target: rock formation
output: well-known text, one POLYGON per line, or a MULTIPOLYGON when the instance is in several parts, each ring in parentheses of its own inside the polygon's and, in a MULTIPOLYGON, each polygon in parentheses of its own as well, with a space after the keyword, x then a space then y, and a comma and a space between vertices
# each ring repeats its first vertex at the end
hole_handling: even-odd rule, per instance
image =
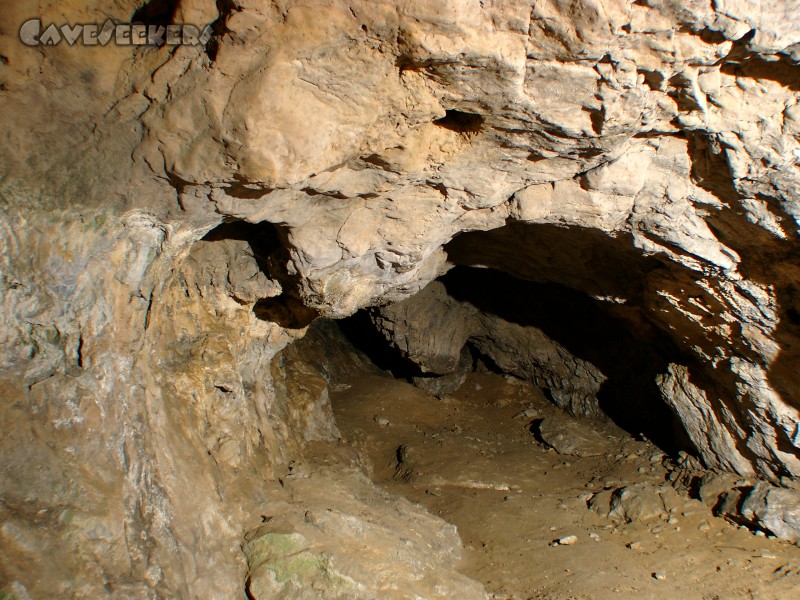
MULTIPOLYGON (((454 371, 467 339, 509 373, 547 383, 555 400, 579 412, 597 413, 594 395, 611 370, 577 355, 541 331, 521 328, 429 283, 455 268, 485 267, 533 284, 569 289, 623 326, 633 343, 660 343, 661 372, 648 374, 704 466, 778 484, 800 476, 798 229, 800 216, 800 13, 794 3, 774 0, 435 0, 98 0, 87 3, 6 2, 0 9, 0 99, 6 139, 0 154, 0 340, 0 410, 4 433, 0 442, 0 577, 16 597, 238 597, 246 574, 245 534, 258 526, 268 482, 276 482, 310 441, 336 439, 323 372, 276 357, 318 317, 344 318, 368 306, 391 340, 429 374, 454 371), (212 24, 213 38, 201 46, 25 46, 18 37, 21 24, 34 16, 46 24, 123 22, 212 24), (426 337, 418 317, 393 319, 408 298, 434 301, 441 311, 423 315, 438 337, 426 337), (501 345, 531 350, 510 362, 501 345)), ((785 502, 781 492, 764 489, 749 511, 785 502)))

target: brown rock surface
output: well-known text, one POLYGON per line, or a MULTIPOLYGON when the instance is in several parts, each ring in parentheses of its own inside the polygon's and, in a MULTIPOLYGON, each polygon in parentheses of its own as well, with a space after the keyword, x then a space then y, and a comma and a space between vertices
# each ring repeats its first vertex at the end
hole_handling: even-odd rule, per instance
MULTIPOLYGON (((657 381, 704 465, 778 482, 800 476, 798 229, 800 218, 800 13, 787 2, 746 0, 720 2, 464 0, 311 0, 12 2, 0 6, 0 109, 5 137, 0 156, 0 443, 0 582, 18 597, 238 597, 248 568, 241 544, 268 502, 263 490, 311 440, 336 437, 324 372, 274 358, 319 315, 337 318, 409 298, 453 266, 490 266, 520 279, 565 286, 590 296, 638 330, 655 331, 679 349, 657 381), (129 22, 147 3, 163 20, 214 22, 214 38, 206 47, 23 46, 17 31, 32 16, 49 23, 129 22)), ((512 325, 490 337, 524 346, 528 338, 512 325)), ((450 370, 460 332, 430 368, 450 370)), ((597 364, 573 360, 599 383, 597 364)))

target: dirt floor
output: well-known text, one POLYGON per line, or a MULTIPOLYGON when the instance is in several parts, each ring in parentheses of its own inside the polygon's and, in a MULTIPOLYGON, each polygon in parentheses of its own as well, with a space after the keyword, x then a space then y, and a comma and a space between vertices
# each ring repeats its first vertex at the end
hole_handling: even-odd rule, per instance
POLYGON ((472 373, 456 394, 439 399, 389 376, 369 375, 341 384, 331 398, 341 434, 362 453, 372 467, 374 481, 456 525, 465 546, 462 573, 483 583, 491 597, 521 599, 679 598, 683 599, 800 599, 800 548, 787 542, 758 535, 713 516, 707 506, 684 495, 655 493, 668 487, 662 452, 646 440, 637 440, 610 424, 573 420, 547 401, 541 391, 526 383, 502 375, 472 373), (608 499, 617 489, 628 486, 646 491, 629 503, 627 513, 608 516, 608 499), (547 432, 566 424, 565 434, 557 445, 561 455, 530 430, 547 432), (580 430, 589 432, 587 439, 581 439, 580 430))

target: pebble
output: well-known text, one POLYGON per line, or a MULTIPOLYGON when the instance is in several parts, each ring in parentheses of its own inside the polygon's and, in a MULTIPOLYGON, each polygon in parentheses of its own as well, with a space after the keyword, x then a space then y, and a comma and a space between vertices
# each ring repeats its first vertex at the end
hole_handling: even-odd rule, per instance
POLYGON ((573 535, 568 535, 557 540, 557 545, 571 545, 576 544, 578 540, 577 536, 573 535))
POLYGON ((666 575, 662 572, 658 571, 653 573, 652 572, 652 577, 657 580, 666 580, 666 575))
POLYGON ((625 546, 629 549, 633 550, 637 550, 641 549, 641 544, 638 542, 630 542, 625 546))
POLYGON ((756 536, 761 537, 766 537, 766 533, 765 532, 761 530, 757 530, 755 533, 756 536))
POLYGON ((674 525, 678 523, 678 519, 674 517, 670 517, 667 522, 670 525, 674 525))
POLYGON ((528 408, 515 414, 512 418, 515 419, 524 419, 531 418, 537 416, 538 411, 533 408, 528 408))
POLYGON ((389 426, 390 422, 388 418, 382 417, 377 417, 377 415, 374 419, 377 424, 382 427, 386 427, 389 426))
POLYGON ((599 535, 593 532, 591 532, 588 534, 591 539, 595 541, 600 541, 601 539, 599 535))
POLYGON ((700 524, 698 528, 699 530, 704 532, 709 530, 710 529, 710 525, 706 522, 704 522, 700 524))

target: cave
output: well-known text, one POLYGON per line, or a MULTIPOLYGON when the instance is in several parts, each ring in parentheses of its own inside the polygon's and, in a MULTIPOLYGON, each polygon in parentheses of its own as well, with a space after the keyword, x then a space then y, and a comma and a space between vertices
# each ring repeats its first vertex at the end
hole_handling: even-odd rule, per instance
POLYGON ((709 598, 793 598, 800 584, 800 195, 800 16, 778 0, 701 3, 598 1, 350 0, 125 0, 28 4, 15 0, 0 6, 0 107, 6 134, 0 156, 0 598, 428 599, 709 598), (201 40, 158 32, 207 31, 201 40))

